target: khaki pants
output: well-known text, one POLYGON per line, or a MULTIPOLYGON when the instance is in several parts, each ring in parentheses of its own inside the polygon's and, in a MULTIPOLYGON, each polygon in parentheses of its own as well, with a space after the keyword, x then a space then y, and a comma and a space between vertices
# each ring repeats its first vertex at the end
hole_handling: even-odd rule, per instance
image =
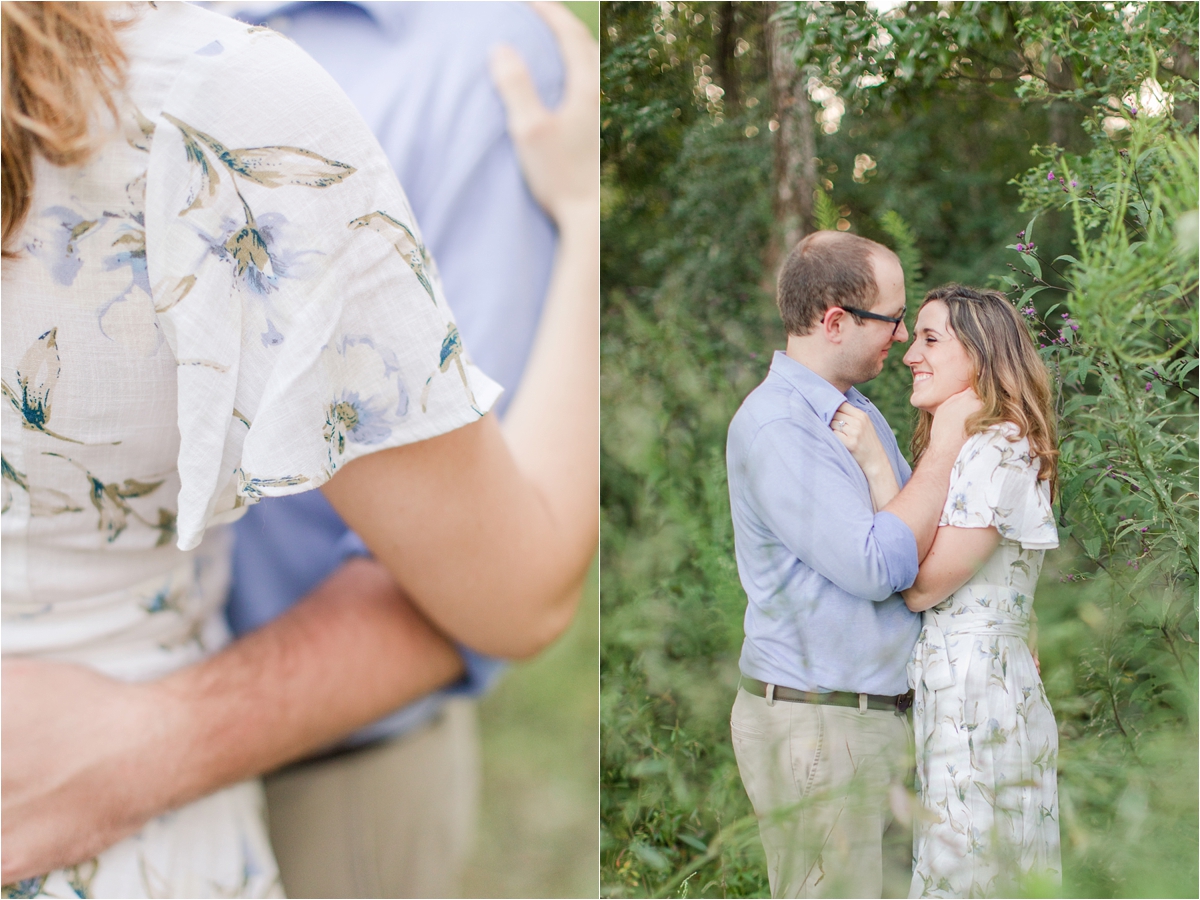
POLYGON ((475 702, 456 698, 448 703, 437 720, 413 733, 331 759, 292 766, 265 778, 271 839, 287 896, 299 898, 456 897, 475 830, 479 801, 480 769, 475 702))
POLYGON ((885 711, 766 700, 739 689, 731 719, 733 745, 742 781, 755 811, 766 856, 772 897, 881 897, 886 883, 890 896, 905 896, 910 876, 911 832, 903 825, 894 825, 888 795, 903 791, 911 764, 912 731, 907 719, 885 711), (885 867, 885 833, 889 826, 887 862, 885 867))

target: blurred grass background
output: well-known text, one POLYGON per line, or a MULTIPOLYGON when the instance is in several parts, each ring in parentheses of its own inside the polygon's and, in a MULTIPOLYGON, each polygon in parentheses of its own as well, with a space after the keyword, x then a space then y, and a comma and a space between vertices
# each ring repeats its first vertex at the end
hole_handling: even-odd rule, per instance
POLYGON ((598 897, 599 888, 599 771, 598 566, 593 564, 578 614, 566 635, 544 654, 529 662, 514 665, 497 688, 479 704, 483 757, 483 799, 476 850, 463 883, 465 897, 598 897))

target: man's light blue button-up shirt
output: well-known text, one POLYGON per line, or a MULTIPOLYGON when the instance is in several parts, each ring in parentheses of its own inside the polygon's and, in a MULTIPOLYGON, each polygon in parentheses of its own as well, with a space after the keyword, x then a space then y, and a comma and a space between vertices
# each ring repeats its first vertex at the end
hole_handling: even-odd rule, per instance
POLYGON ((915 537, 907 525, 889 512, 874 513, 867 480, 855 460, 829 427, 836 409, 845 401, 867 413, 883 443, 901 487, 912 474, 887 423, 871 402, 853 387, 846 394, 783 352, 776 352, 767 378, 747 397, 729 425, 727 467, 738 569, 748 600, 740 668, 744 676, 809 692, 842 691, 894 695, 907 691, 906 666, 920 629, 920 615, 909 611, 899 593, 915 581, 918 565, 915 537))

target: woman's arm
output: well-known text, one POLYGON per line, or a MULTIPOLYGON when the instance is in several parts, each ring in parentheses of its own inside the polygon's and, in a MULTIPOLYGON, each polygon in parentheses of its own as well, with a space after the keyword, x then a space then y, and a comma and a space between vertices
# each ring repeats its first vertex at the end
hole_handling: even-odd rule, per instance
POLYGON ((836 436, 845 445, 862 469, 867 479, 875 512, 882 510, 900 491, 896 476, 876 431, 867 414, 847 403, 843 403, 834 416, 830 426, 836 436))
POLYGON ((990 556, 999 543, 1000 535, 994 527, 980 528, 965 528, 943 526, 938 528, 932 547, 920 566, 918 575, 913 585, 902 593, 908 608, 916 613, 939 604, 970 579, 990 556))
POLYGON ((502 52, 494 62, 494 74, 509 112, 510 126, 531 190, 559 225, 559 246, 539 333, 524 379, 501 428, 492 416, 432 439, 372 454, 346 464, 323 489, 329 501, 433 623, 468 646, 493 655, 525 657, 551 642, 569 623, 598 537, 599 449, 599 221, 598 48, 582 24, 562 7, 538 3, 535 8, 558 34, 567 67, 563 106, 553 114, 542 107, 522 65, 502 52))

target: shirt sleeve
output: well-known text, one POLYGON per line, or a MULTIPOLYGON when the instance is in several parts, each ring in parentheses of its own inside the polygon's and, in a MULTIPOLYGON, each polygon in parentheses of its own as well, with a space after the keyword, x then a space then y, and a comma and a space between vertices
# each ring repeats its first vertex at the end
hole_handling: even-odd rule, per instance
POLYGON ((1032 456, 1028 439, 1019 436, 1015 425, 1005 423, 974 436, 964 445, 953 467, 949 492, 939 525, 966 528, 995 527, 1002 538, 1019 543, 1027 550, 1049 549, 1059 546, 1048 483, 1039 479, 1040 460, 1032 456))
POLYGON ((180 488, 177 529, 181 549, 195 547, 207 525, 237 517, 248 503, 316 488, 357 456, 438 435, 476 420, 494 404, 500 388, 471 364, 403 192, 376 141, 340 88, 296 46, 267 30, 249 28, 222 39, 216 51, 190 56, 156 115, 146 191, 147 265, 160 326, 177 362, 180 488))
POLYGON ((866 480, 846 451, 831 434, 828 441, 809 434, 791 420, 781 420, 764 425, 751 445, 746 471, 749 499, 767 527, 796 558, 852 596, 880 602, 912 585, 918 570, 916 540, 908 526, 891 512, 873 513, 866 480))

